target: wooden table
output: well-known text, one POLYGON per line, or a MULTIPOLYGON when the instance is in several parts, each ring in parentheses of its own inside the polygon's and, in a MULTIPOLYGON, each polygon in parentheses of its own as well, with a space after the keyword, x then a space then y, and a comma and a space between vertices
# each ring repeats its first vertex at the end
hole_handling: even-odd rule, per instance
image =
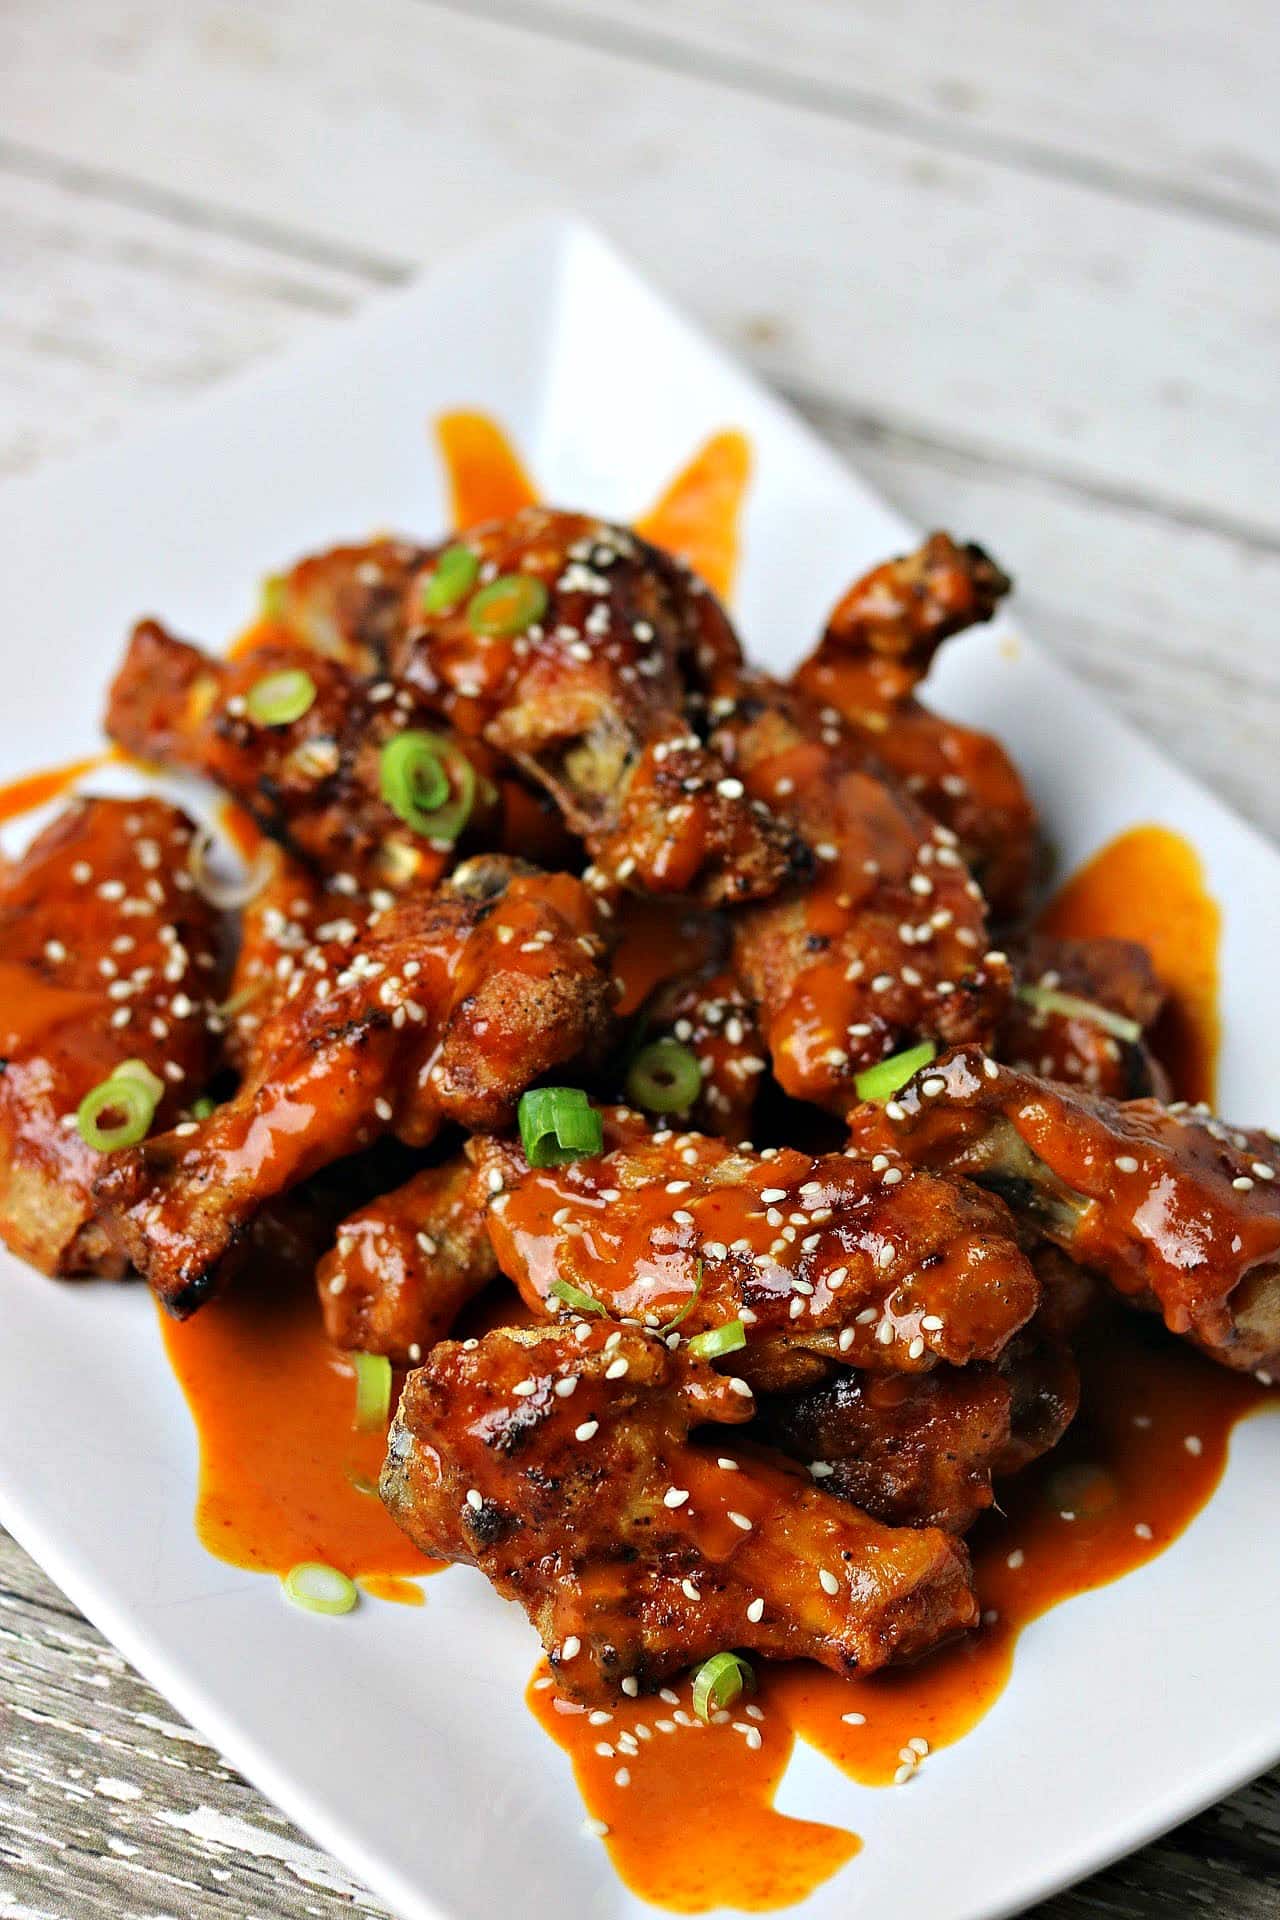
MULTIPOLYGON (((1020 575, 1024 622, 1144 728, 1265 828, 1280 835, 1280 727, 1280 115, 1280 12, 1267 0, 1122 9, 1105 0, 1001 0, 971 8, 939 0, 694 0, 241 0, 10 0, 0 24, 0 471, 17 472, 111 433, 402 281, 439 249, 522 210, 570 205, 597 221, 663 285, 804 409, 830 439, 917 519, 982 537, 1020 575)), ((226 1767, 85 1623, 10 1540, 0 1539, 0 1917, 297 1920, 382 1909, 226 1767)), ((1210 1909, 1222 1920, 1263 1920, 1280 1908, 1280 1772, 1040 1912, 1045 1920, 1161 1920, 1210 1909)))

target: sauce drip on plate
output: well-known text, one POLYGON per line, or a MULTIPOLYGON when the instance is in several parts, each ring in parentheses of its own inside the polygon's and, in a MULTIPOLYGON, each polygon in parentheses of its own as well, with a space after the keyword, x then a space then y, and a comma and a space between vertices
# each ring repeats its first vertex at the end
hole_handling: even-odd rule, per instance
POLYGON ((219 1558, 257 1571, 282 1574, 298 1562, 319 1560, 367 1582, 380 1597, 404 1599, 409 1577, 435 1570, 391 1521, 375 1494, 385 1446, 385 1433, 353 1431, 354 1379, 350 1361, 327 1342, 310 1276, 286 1279, 257 1271, 184 1323, 162 1318, 164 1344, 192 1412, 200 1439, 200 1470, 195 1520, 200 1541, 219 1558))
POLYGON ((0 825, 61 797, 77 780, 94 771, 115 757, 112 750, 16 778, 0 787, 0 825))

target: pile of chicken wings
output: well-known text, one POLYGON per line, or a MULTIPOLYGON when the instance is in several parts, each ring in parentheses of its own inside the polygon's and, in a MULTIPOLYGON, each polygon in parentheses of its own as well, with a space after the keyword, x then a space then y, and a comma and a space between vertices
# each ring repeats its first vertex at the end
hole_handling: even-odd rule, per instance
POLYGON ((228 913, 191 820, 162 800, 78 799, 0 877, 0 964, 10 989, 0 1086, 0 1232, 18 1254, 53 1275, 143 1276, 170 1312, 190 1315, 231 1284, 272 1287, 283 1244, 313 1269, 329 1338, 407 1369, 380 1490, 391 1513, 429 1555, 476 1565, 533 1619, 565 1693, 586 1702, 637 1691, 726 1647, 865 1671, 926 1649, 978 1619, 963 1536, 1001 1482, 1057 1443, 1078 1405, 1074 1340, 1098 1293, 1109 1288, 1231 1368, 1280 1364, 1280 1146, 1174 1101, 1147 1042, 1163 993, 1142 948, 1028 931, 1043 862, 1034 806, 999 742, 935 715, 917 695, 938 645, 992 614, 1010 583, 984 552, 940 534, 855 581, 789 680, 748 666, 723 608, 690 570, 619 525, 536 506, 432 548, 388 538, 307 558, 275 582, 251 643, 226 659, 144 621, 133 632, 108 697, 109 738, 147 766, 200 776, 253 817, 269 848, 250 898, 228 913), (511 1309, 483 1337, 452 1338, 468 1307, 502 1275, 511 1309))

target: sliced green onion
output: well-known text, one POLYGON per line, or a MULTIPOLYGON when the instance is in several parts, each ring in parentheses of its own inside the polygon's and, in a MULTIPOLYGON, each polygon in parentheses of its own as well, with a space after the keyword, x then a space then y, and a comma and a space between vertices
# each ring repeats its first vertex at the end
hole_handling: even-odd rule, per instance
POLYGON ((548 600, 547 590, 541 581, 528 574, 502 575, 475 593, 468 604, 468 621, 475 634, 487 637, 509 637, 524 631, 544 614, 548 600))
POLYGON ((859 1100, 878 1103, 886 1100, 906 1084, 911 1077, 935 1058, 937 1049, 933 1042, 924 1042, 917 1046, 890 1056, 855 1077, 855 1090, 859 1100))
POLYGON ((282 575, 270 575, 263 578, 260 589, 260 614, 263 619, 278 620, 284 612, 286 578, 282 575))
POLYGON ((383 747, 379 763, 382 797, 399 818, 419 833, 434 840, 451 841, 457 839, 468 822, 475 803, 477 776, 471 761, 454 741, 422 729, 410 729, 397 734, 383 747))
POLYGON ((692 1701, 694 1712, 705 1722, 709 1722, 713 1713, 730 1707, 745 1689, 754 1689, 755 1681, 754 1670, 746 1659, 733 1652, 721 1651, 702 1663, 693 1676, 692 1701))
POLYGON ((165 1082, 147 1064, 143 1059, 131 1058, 120 1063, 113 1071, 112 1079, 129 1078, 138 1081, 151 1097, 154 1105, 158 1106, 165 1090, 165 1082))
POLYGON ((135 1145, 146 1138, 160 1099, 137 1074, 118 1072, 89 1090, 77 1108, 76 1122, 81 1138, 95 1151, 108 1152, 135 1145))
POLYGON ((671 1319, 657 1330, 662 1336, 670 1333, 682 1323, 697 1302, 702 1292, 704 1272, 703 1260, 698 1259, 696 1263, 694 1288, 683 1305, 671 1319))
POLYGON ((607 1315, 609 1310, 590 1293, 565 1280, 558 1278, 550 1282, 549 1293, 580 1312, 607 1315))
POLYGON ((421 588, 421 602, 423 610, 429 613, 442 612, 457 606, 475 583, 479 570, 479 559, 471 549, 462 544, 454 544, 444 550, 430 574, 425 579, 421 588))
POLYGON ((735 1319, 691 1338, 687 1343, 687 1351, 697 1357, 709 1360, 737 1351, 745 1347, 747 1343, 744 1322, 740 1319, 735 1319))
POLYGON ((201 1095, 191 1104, 190 1113, 192 1118, 198 1120, 204 1120, 210 1117, 216 1109, 217 1104, 209 1095, 201 1095))
POLYGON ((1133 1044, 1142 1038, 1142 1027, 1138 1022, 1084 998, 1055 989, 1036 985, 1022 985, 1017 990, 1017 997, 1038 1011, 1049 1014, 1056 1014, 1093 1025, 1122 1041, 1133 1044))
POLYGON ((354 1424, 357 1431, 369 1431, 386 1426, 389 1418, 392 1383, 391 1362, 386 1356, 357 1351, 350 1354, 356 1378, 356 1395, 354 1424))
POLYGON ((702 1086, 702 1072, 696 1057, 689 1049, 673 1038, 664 1037, 644 1047, 634 1058, 627 1074, 625 1088, 630 1103, 655 1113, 672 1113, 686 1111, 697 1098, 702 1086))
POLYGON ((526 1158, 532 1168, 544 1167, 596 1156, 603 1152, 603 1127, 600 1114, 590 1106, 585 1092, 578 1088, 539 1088, 526 1091, 521 1097, 518 1110, 518 1123, 526 1158))
POLYGON ((304 668, 288 668, 267 674, 252 685, 245 696, 245 710, 249 718, 259 725, 281 726, 290 724, 305 715, 318 697, 316 682, 304 668))
POLYGON ((349 1612, 358 1604, 359 1592, 353 1581, 338 1569, 321 1562, 304 1562, 293 1566, 283 1578, 282 1585, 288 1599, 303 1610, 324 1615, 341 1615, 349 1612))

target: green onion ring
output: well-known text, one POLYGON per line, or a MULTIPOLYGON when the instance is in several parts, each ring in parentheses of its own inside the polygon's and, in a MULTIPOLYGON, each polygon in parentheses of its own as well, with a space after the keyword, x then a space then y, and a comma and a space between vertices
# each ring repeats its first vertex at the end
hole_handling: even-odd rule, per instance
POLYGON ((321 1562, 305 1562, 294 1565, 283 1578, 282 1584, 286 1597, 297 1606, 312 1613, 335 1616, 348 1613, 357 1605, 359 1597, 358 1589, 349 1577, 336 1568, 321 1562))
POLYGON ((530 1167, 539 1168, 597 1156, 603 1151, 603 1127, 600 1114, 590 1106, 585 1092, 578 1088, 544 1088, 528 1089, 521 1097, 518 1110, 518 1123, 525 1155, 530 1167))
POLYGON ((934 1042, 924 1042, 917 1046, 892 1055, 856 1076, 854 1084, 858 1099, 867 1102, 881 1103, 887 1100, 910 1080, 912 1076, 935 1058, 937 1050, 934 1042))
POLYGON ((696 1263, 694 1288, 682 1306, 669 1321, 657 1329, 660 1335, 665 1335, 671 1332, 683 1322, 699 1299, 703 1288, 704 1264, 700 1257, 696 1263))
POLYGON ((136 1073, 117 1072, 91 1089, 79 1103, 76 1116, 77 1129, 86 1145, 98 1152, 109 1152, 136 1145, 147 1136, 158 1105, 158 1097, 136 1073), (103 1117, 113 1113, 122 1116, 112 1123, 103 1117))
POLYGON ((686 1111, 697 1098, 702 1086, 702 1071, 694 1054, 674 1038, 665 1037, 648 1044, 636 1054, 627 1073, 625 1088, 628 1099, 634 1105, 651 1112, 662 1114, 686 1111))
POLYGON ((265 675, 251 686, 244 697, 246 715, 257 724, 269 726, 289 725, 305 715, 318 697, 318 689, 310 673, 300 668, 285 668, 265 675))
POLYGON ((466 545, 458 543, 449 546, 441 553, 434 567, 421 583, 420 596, 422 608, 426 613, 440 613, 456 607, 474 585, 479 572, 479 557, 466 545))
POLYGON ((1139 1023, 1110 1009, 1081 997, 1039 985, 1024 985, 1017 988, 1017 998, 1038 1011, 1074 1019, 1095 1026, 1123 1042, 1135 1044, 1142 1039, 1142 1028, 1139 1023))
POLYGON ((550 1283, 548 1292, 579 1312, 608 1316, 608 1308, 588 1292, 561 1278, 557 1278, 550 1283))
POLYGON ((543 616, 548 602, 547 589, 541 581, 529 574, 519 573, 499 577, 475 593, 468 604, 468 622, 473 632, 483 637, 510 637, 523 632, 543 616))
POLYGON ((372 1431, 386 1426, 389 1418, 392 1387, 392 1372, 390 1360, 386 1356, 354 1350, 350 1355, 355 1373, 356 1391, 354 1426, 358 1432, 372 1431))
POLYGON ((754 1689, 755 1681, 754 1670, 748 1661, 737 1653, 722 1650, 701 1664, 694 1674, 692 1686, 694 1713, 705 1722, 709 1722, 714 1712, 726 1709, 748 1688, 754 1689))
POLYGON ((687 1343, 687 1351, 694 1356, 709 1360, 740 1350, 747 1345, 745 1326, 741 1319, 734 1319, 693 1337, 687 1343))
POLYGON ((475 805, 477 778, 472 762, 453 739, 421 729, 408 729, 393 736, 383 747, 380 758, 381 796, 396 815, 417 832, 433 840, 452 841, 461 836, 475 805))

